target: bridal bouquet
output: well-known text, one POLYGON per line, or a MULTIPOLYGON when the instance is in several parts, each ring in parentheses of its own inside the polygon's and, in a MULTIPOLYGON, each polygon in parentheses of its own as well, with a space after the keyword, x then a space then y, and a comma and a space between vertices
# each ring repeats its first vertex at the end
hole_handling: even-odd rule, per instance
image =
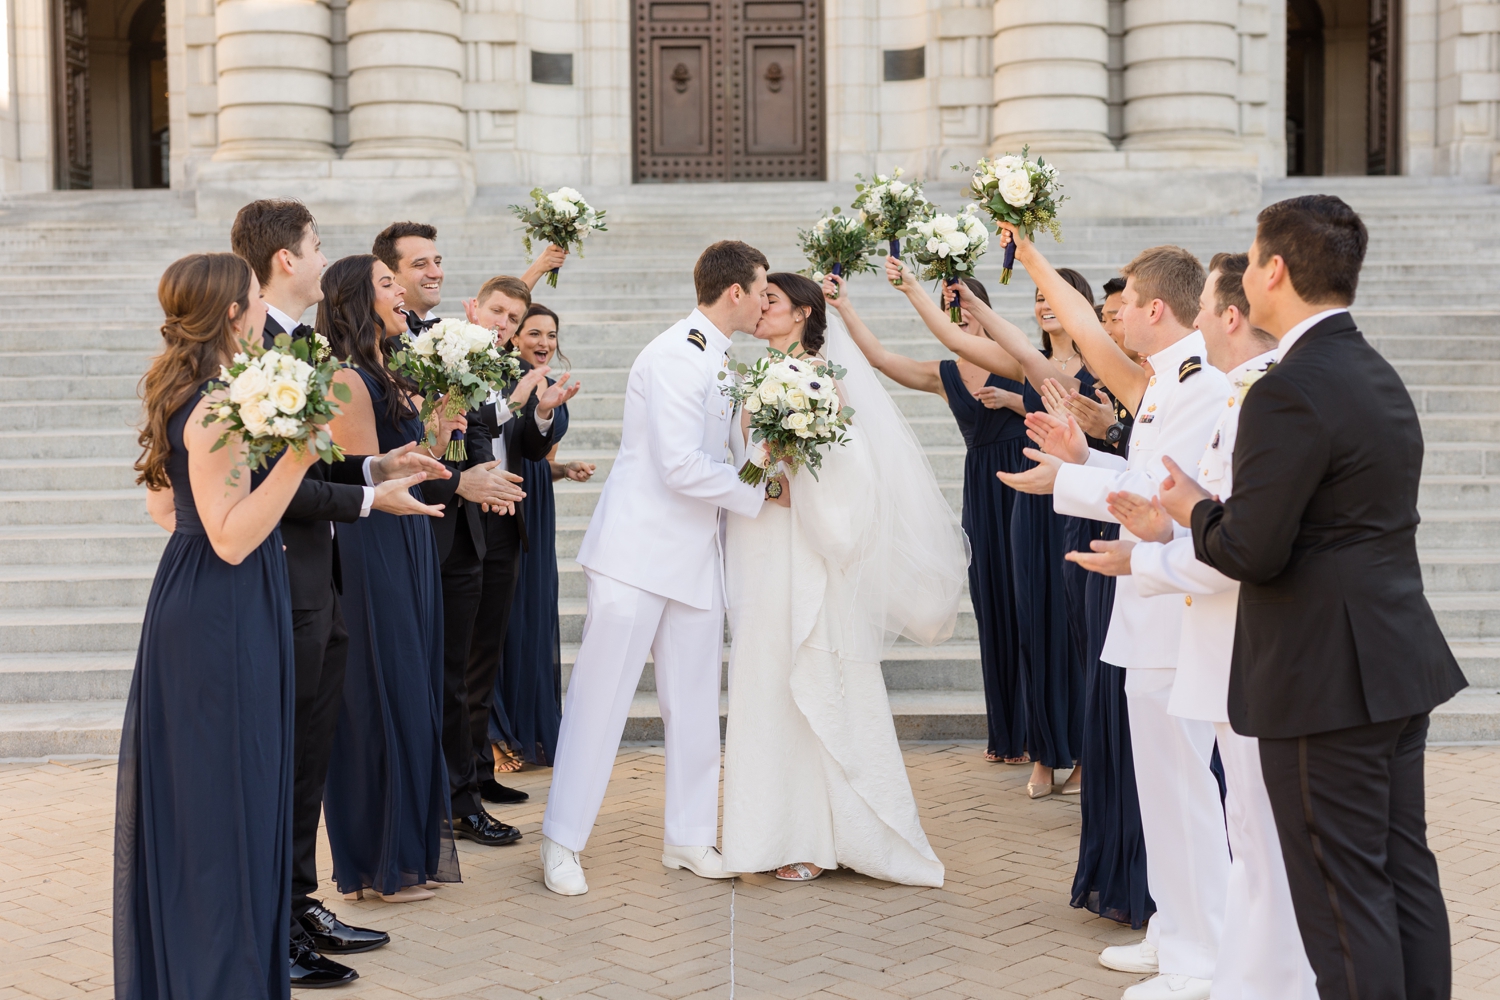
MULTIPOLYGON (((414 380, 424 398, 421 415, 424 425, 440 405, 442 416, 449 418, 480 406, 492 391, 520 377, 519 353, 515 350, 502 351, 496 347, 494 332, 464 320, 445 319, 415 335, 409 332, 402 334, 403 347, 391 357, 390 368, 414 380)), ((462 461, 468 457, 463 431, 454 430, 445 454, 448 461, 462 461)))
MULTIPOLYGON (((913 240, 912 256, 921 269, 920 276, 927 280, 940 280, 949 285, 954 285, 962 278, 975 276, 978 258, 987 250, 988 233, 976 213, 976 206, 970 204, 957 216, 938 214, 927 220, 913 224, 909 229, 913 240)), ((950 318, 955 324, 961 321, 960 309, 956 297, 950 306, 950 318)))
MULTIPOLYGON (((351 397, 349 389, 332 381, 339 367, 324 351, 327 341, 315 334, 322 347, 311 338, 292 338, 285 333, 276 336, 272 350, 246 343, 244 351, 235 354, 206 391, 227 390, 225 399, 209 410, 203 425, 219 422, 227 426, 212 450, 224 447, 232 436, 241 438, 247 446, 247 464, 253 469, 265 469, 269 460, 290 446, 300 452, 311 447, 325 463, 342 459, 343 451, 333 442, 326 425, 339 412, 335 401, 348 402, 351 397)), ((231 483, 240 477, 238 466, 231 473, 231 483)))
MULTIPOLYGON (((777 463, 785 464, 790 475, 805 465, 816 477, 826 448, 845 442, 854 410, 841 404, 835 381, 846 373, 839 367, 810 358, 795 358, 774 350, 751 365, 733 364, 734 381, 720 390, 750 414, 751 452, 738 474, 741 481, 758 486, 777 463)), ((730 372, 720 371, 721 380, 730 372)))
MULTIPOLYGON (((1025 146, 1020 156, 1006 155, 994 160, 981 159, 973 173, 967 191, 997 223, 1003 221, 1013 224, 1024 238, 1030 239, 1038 229, 1045 229, 1060 243, 1062 238, 1057 216, 1059 205, 1066 198, 1060 194, 1061 186, 1056 168, 1039 157, 1034 162, 1028 158, 1029 146, 1025 146)), ((1016 245, 1012 242, 1006 249, 1002 267, 1001 282, 1008 285, 1013 269, 1016 245)))
POLYGON ((818 282, 827 274, 845 276, 875 269, 868 256, 876 250, 875 240, 863 222, 841 214, 837 206, 830 213, 819 220, 811 230, 799 230, 798 237, 800 245, 811 266, 806 272, 818 282))
POLYGON ((921 181, 905 182, 900 179, 903 172, 898 166, 890 176, 877 174, 867 183, 862 175, 857 174, 856 195, 852 206, 860 211, 860 217, 875 240, 888 240, 890 256, 901 258, 901 239, 910 235, 910 228, 913 223, 929 220, 935 213, 937 208, 923 195, 921 181))
MULTIPOLYGON (((538 187, 529 192, 533 202, 532 206, 511 205, 510 210, 524 223, 523 242, 529 260, 535 243, 552 244, 565 250, 577 246, 579 257, 583 256, 583 240, 593 231, 607 231, 604 221, 605 211, 592 208, 574 188, 563 187, 549 194, 538 187)), ((552 269, 547 276, 548 287, 557 287, 557 269, 552 269)))

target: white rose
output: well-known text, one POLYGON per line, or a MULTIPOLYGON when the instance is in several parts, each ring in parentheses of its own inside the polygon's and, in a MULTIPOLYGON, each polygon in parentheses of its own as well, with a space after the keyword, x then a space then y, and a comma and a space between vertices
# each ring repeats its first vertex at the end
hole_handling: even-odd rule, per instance
POLYGON ((970 235, 960 230, 945 235, 943 239, 946 244, 956 253, 962 252, 967 249, 971 241, 970 235))
POLYGON ((551 206, 556 213, 566 218, 572 218, 576 216, 579 210, 577 205, 569 201, 554 196, 549 199, 551 206))
POLYGON ((1018 170, 1023 168, 1025 162, 1021 157, 1014 155, 1006 155, 993 162, 993 168, 995 175, 998 176, 1018 170))
POLYGON ((446 340, 438 347, 438 356, 445 366, 452 368, 462 366, 469 354, 467 344, 460 340, 446 340))
POLYGON ((259 398, 265 394, 269 387, 269 381, 263 371, 258 367, 252 366, 245 369, 239 376, 235 378, 230 387, 230 398, 234 403, 243 404, 259 398))
POLYGON ((419 356, 429 358, 435 353, 435 339, 430 329, 423 331, 420 335, 410 340, 409 345, 411 351, 419 356))
POLYGON ((248 363, 248 355, 242 352, 233 354, 232 359, 232 363, 235 365, 242 365, 248 363))
POLYGON ((893 181, 889 186, 889 191, 893 196, 900 197, 903 193, 907 191, 909 186, 903 182, 899 181, 893 181))
POLYGON ((258 405, 247 405, 241 407, 240 414, 242 424, 251 435, 258 437, 267 433, 269 429, 269 419, 258 405))
POLYGON ((289 379, 282 379, 273 383, 270 388, 269 395, 270 399, 281 413, 290 414, 298 412, 306 405, 307 397, 303 387, 293 380, 289 379))
POLYGON ((742 404, 744 410, 748 413, 753 414, 758 412, 762 408, 762 403, 758 394, 747 397, 742 404))
POLYGON ((788 405, 799 410, 806 409, 808 405, 808 398, 800 388, 793 388, 788 391, 787 396, 788 405))
POLYGON ((760 386, 757 393, 761 401, 765 403, 772 404, 776 403, 780 396, 780 391, 778 385, 768 380, 760 386))
POLYGON ((583 200, 580 192, 570 187, 565 186, 558 189, 555 195, 571 202, 582 204, 583 200))
POLYGON ((1030 204, 1034 197, 1029 174, 1023 170, 1018 170, 1007 174, 1000 181, 999 192, 1007 204, 1019 208, 1030 204))
POLYGON ((788 415, 783 421, 783 428, 798 431, 806 429, 810 423, 810 419, 807 414, 799 412, 795 412, 788 415))
POLYGON ((926 240, 925 249, 929 254, 939 254, 939 248, 945 245, 939 239, 933 237, 926 240))
POLYGON ((278 417, 271 421, 271 431, 275 436, 285 438, 301 437, 302 426, 298 421, 290 417, 278 417))

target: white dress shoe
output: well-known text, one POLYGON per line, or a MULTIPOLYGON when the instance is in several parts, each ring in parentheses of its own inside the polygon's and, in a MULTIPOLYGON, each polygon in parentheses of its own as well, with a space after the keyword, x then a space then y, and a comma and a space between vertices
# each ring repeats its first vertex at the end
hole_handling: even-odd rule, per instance
POLYGON ((1211 981, 1182 975, 1159 975, 1151 979, 1126 989, 1122 996, 1122 1000, 1209 1000, 1211 993, 1211 981))
POLYGON ((735 878, 737 873, 726 871, 719 851, 714 846, 684 846, 664 845, 662 864, 670 870, 686 869, 703 878, 716 879, 735 878))
POLYGON ((572 896, 586 893, 588 888, 578 854, 543 836, 540 845, 540 854, 544 875, 544 883, 549 890, 562 895, 572 896))
POLYGON ((1108 947, 1099 955, 1099 963, 1104 967, 1118 971, 1133 973, 1154 973, 1158 971, 1158 949, 1148 941, 1144 939, 1136 944, 1108 947))

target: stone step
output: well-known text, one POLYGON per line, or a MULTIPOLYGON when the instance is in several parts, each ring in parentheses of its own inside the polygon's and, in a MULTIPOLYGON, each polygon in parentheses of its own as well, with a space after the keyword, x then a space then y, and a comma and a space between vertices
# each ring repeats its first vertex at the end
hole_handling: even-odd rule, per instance
MULTIPOLYGON (((1467 592, 1500 592, 1500 549, 1456 550, 1421 549, 1419 553, 1425 590, 1438 593, 1467 592)), ((1500 533, 1493 539, 1500 543, 1500 533)))
MULTIPOLYGON (((43 491, 55 490, 128 489, 134 486, 137 474, 134 468, 134 458, 113 457, 69 458, 58 457, 42 459, 0 459, 0 490, 43 491)), ((101 448, 112 447, 118 450, 122 447, 119 440, 99 438, 97 433, 86 436, 101 448)), ((138 445, 129 444, 137 456, 140 450, 138 445)), ((0 440, 0 449, 4 448, 3 440, 0 440)))
POLYGON ((94 607, 114 608, 139 605, 144 608, 157 568, 157 562, 127 564, 91 563, 87 564, 67 563, 0 565, 0 607, 12 609, 79 609, 94 607))
POLYGON ((1470 685, 1476 688, 1500 688, 1500 640, 1476 641, 1450 641, 1450 648, 1458 661, 1470 685))
POLYGON ((145 488, 138 487, 129 489, 89 490, 0 491, 0 526, 40 524, 44 525, 111 524, 141 525, 151 523, 145 508, 145 488))
POLYGON ((1500 592, 1439 592, 1429 591, 1426 595, 1444 635, 1450 642, 1461 642, 1500 638, 1500 592))
POLYGON ((0 655, 117 652, 138 646, 144 604, 134 606, 67 608, 0 608, 0 655))
POLYGON ((156 565, 169 536, 153 523, 136 525, 108 524, 0 524, 0 568, 28 565, 47 565, 64 558, 76 562, 93 565, 134 563, 156 565))

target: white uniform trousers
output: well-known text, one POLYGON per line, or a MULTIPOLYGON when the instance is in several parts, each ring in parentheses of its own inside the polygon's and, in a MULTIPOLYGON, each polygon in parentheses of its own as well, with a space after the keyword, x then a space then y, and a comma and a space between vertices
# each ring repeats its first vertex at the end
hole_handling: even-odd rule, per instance
POLYGON ((1226 814, 1232 856, 1220 958, 1213 988, 1214 1000, 1319 1000, 1315 976, 1307 958, 1292 903, 1276 826, 1263 777, 1257 739, 1236 734, 1228 723, 1214 724, 1227 785, 1226 814))
POLYGON ((666 747, 665 844, 677 846, 717 845, 720 744, 719 701, 723 638, 722 597, 716 592, 711 609, 701 610, 587 570, 588 610, 580 646, 569 683, 543 825, 543 835, 570 850, 583 851, 602 804, 630 708, 648 651, 652 652, 666 747))
POLYGON ((1146 849, 1149 892, 1157 905, 1148 936, 1159 950, 1159 972, 1213 980, 1224 917, 1229 860, 1224 817, 1218 785, 1209 768, 1215 737, 1213 723, 1170 716, 1167 711, 1176 669, 1128 669, 1125 683, 1139 802, 1146 849))

